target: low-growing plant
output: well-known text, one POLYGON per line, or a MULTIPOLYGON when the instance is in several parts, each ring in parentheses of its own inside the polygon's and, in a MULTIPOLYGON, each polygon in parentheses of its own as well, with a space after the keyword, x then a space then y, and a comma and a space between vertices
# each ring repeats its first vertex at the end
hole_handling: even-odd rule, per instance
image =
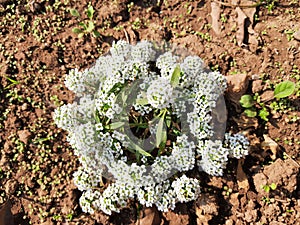
MULTIPOLYGON (((100 33, 95 29, 95 24, 93 19, 94 13, 95 12, 93 6, 91 5, 89 5, 86 11, 86 16, 87 14, 88 21, 83 21, 79 22, 79 25, 80 27, 73 28, 72 31, 73 32, 77 34, 78 34, 78 38, 82 38, 84 35, 91 34, 95 37, 100 37, 100 33)), ((75 17, 79 18, 80 16, 79 12, 75 9, 71 9, 70 11, 71 15, 75 16, 75 17)))
POLYGON ((65 216, 68 221, 72 221, 74 216, 74 214, 72 213, 70 213, 65 216))
POLYGON ((6 76, 5 78, 8 79, 6 80, 10 82, 10 84, 3 88, 5 89, 9 89, 11 87, 20 83, 19 81, 13 79, 6 76))
POLYGON ((277 2, 278 4, 278 0, 269 0, 263 1, 265 0, 260 0, 261 3, 266 5, 266 7, 269 13, 271 13, 275 7, 276 5, 277 2))
POLYGON ((260 97, 256 92, 253 96, 248 94, 242 96, 240 100, 240 102, 241 106, 245 109, 244 112, 248 117, 254 117, 258 116, 265 121, 269 121, 270 110, 275 108, 274 107, 279 104, 278 103, 280 99, 283 99, 293 94, 295 90, 295 83, 291 81, 284 81, 276 85, 273 93, 276 100, 269 104, 267 104, 263 102, 261 102, 260 97))
POLYGON ((266 121, 268 121, 269 112, 266 107, 264 103, 260 102, 260 98, 259 98, 258 94, 254 95, 255 96, 250 95, 246 94, 248 95, 243 95, 240 100, 240 103, 243 108, 245 108, 244 113, 249 117, 254 117, 258 116, 262 119, 266 121), (256 105, 257 103, 260 107, 259 109, 256 105))
POLYGON ((273 191, 276 190, 277 186, 275 183, 271 183, 270 185, 267 184, 262 186, 261 188, 267 193, 269 193, 272 189, 273 191))
POLYGON ((71 70, 66 77, 65 83, 68 88, 76 93, 79 98, 76 102, 62 106, 56 109, 54 119, 58 126, 68 131, 68 139, 80 161, 82 165, 74 175, 74 182, 83 193, 79 201, 83 211, 92 213, 96 210, 101 210, 106 213, 118 212, 128 204, 128 199, 135 199, 142 205, 149 207, 155 205, 161 211, 175 208, 176 202, 187 202, 198 198, 200 191, 200 179, 187 175, 188 171, 196 169, 215 176, 221 176, 229 158, 241 158, 248 154, 249 141, 242 135, 225 133, 226 117, 226 107, 224 101, 223 94, 226 88, 226 79, 218 72, 212 72, 205 68, 202 60, 197 56, 185 55, 178 49, 173 51, 158 44, 143 41, 133 46, 124 41, 119 41, 111 47, 109 55, 101 56, 92 67, 81 72, 76 69, 71 70), (108 185, 102 185, 102 177, 106 178, 108 185))

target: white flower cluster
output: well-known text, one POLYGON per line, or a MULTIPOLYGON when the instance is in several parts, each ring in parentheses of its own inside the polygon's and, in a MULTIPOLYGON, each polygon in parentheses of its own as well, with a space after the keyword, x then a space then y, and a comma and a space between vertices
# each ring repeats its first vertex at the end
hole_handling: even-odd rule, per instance
MULTIPOLYGON (((212 175, 222 175, 229 157, 239 158, 247 155, 247 150, 249 143, 245 137, 239 134, 232 135, 226 134, 225 141, 211 139, 214 133, 211 123, 212 118, 211 113, 219 96, 223 94, 226 87, 225 79, 219 72, 209 72, 205 70, 203 61, 198 56, 188 56, 179 63, 179 57, 168 51, 158 56, 158 51, 152 43, 144 41, 133 46, 124 41, 115 42, 110 51, 110 55, 100 57, 91 68, 80 72, 76 69, 70 71, 65 82, 66 86, 80 97, 80 101, 56 109, 54 118, 57 125, 68 131, 68 140, 73 147, 82 165, 74 175, 74 182, 83 193, 80 199, 80 204, 84 212, 92 213, 96 210, 101 210, 106 213, 117 212, 127 205, 128 199, 136 199, 142 204, 148 206, 156 205, 160 211, 165 211, 175 208, 176 202, 187 202, 195 199, 199 196, 200 190, 199 180, 188 177, 183 173, 196 167, 212 175), (172 118, 180 119, 180 127, 172 143, 163 149, 155 144, 156 151, 144 148, 136 141, 137 137, 133 138, 129 123, 127 131, 124 124, 128 119, 129 112, 124 113, 124 109, 130 110, 133 120, 139 115, 151 121, 151 115, 159 119, 172 118), (114 180, 106 188, 101 190, 99 186, 102 176, 114 180)), ((152 135, 159 131, 163 134, 162 123, 148 126, 152 135)), ((170 126, 177 121, 168 121, 170 126)), ((170 128, 166 134, 174 130, 170 128)))
POLYGON ((226 164, 228 160, 228 153, 229 155, 228 149, 227 149, 222 146, 222 142, 219 140, 215 141, 208 140, 201 142, 200 141, 199 145, 197 149, 197 153, 201 155, 202 159, 198 161, 197 165, 198 165, 200 170, 202 170, 211 175, 218 176, 222 176, 223 174, 223 170, 226 166, 226 164))
POLYGON ((74 182, 80 191, 84 191, 90 189, 90 187, 96 187, 101 180, 101 175, 102 171, 101 170, 95 171, 91 170, 91 168, 85 168, 85 171, 82 166, 74 173, 74 182))
POLYGON ((238 133, 233 135, 231 135, 228 133, 225 134, 224 146, 229 149, 229 155, 230 157, 239 159, 245 157, 247 154, 248 156, 248 147, 250 144, 246 137, 243 135, 238 133))
POLYGON ((127 206, 127 201, 128 199, 136 197, 140 203, 150 208, 152 205, 156 205, 160 211, 168 211, 168 209, 174 209, 177 202, 186 202, 197 199, 200 193, 200 185, 199 180, 193 178, 189 178, 184 175, 180 176, 182 177, 176 178, 172 183, 168 180, 158 183, 154 185, 134 186, 122 183, 117 182, 112 184, 105 189, 101 195, 97 190, 96 194, 88 191, 80 198, 80 203, 85 205, 82 208, 84 212, 93 212, 93 208, 101 209, 104 213, 111 215, 112 211, 119 212, 121 208, 127 206))
POLYGON ((173 102, 175 98, 173 95, 173 89, 168 79, 161 77, 159 79, 153 80, 147 90, 147 98, 148 102, 152 107, 160 109, 166 108, 170 107, 173 102))
POLYGON ((171 52, 167 52, 162 55, 159 56, 156 62, 156 67, 160 69, 161 76, 166 78, 169 80, 170 80, 173 72, 177 65, 177 63, 178 57, 174 56, 171 52))

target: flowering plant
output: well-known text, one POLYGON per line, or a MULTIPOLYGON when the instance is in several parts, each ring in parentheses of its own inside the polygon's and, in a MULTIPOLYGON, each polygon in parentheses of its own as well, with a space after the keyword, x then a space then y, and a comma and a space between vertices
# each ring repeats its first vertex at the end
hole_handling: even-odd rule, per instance
POLYGON ((76 69, 70 71, 65 81, 66 86, 79 97, 79 101, 72 104, 63 105, 55 110, 55 121, 58 126, 68 131, 68 141, 73 147, 82 165, 74 175, 74 182, 83 193, 80 199, 80 204, 83 211, 92 213, 99 209, 108 214, 116 212, 127 205, 128 199, 135 199, 145 206, 156 205, 159 210, 164 211, 174 209, 176 202, 187 202, 195 199, 199 196, 200 190, 199 180, 186 175, 187 171, 197 168, 211 175, 222 175, 229 157, 241 158, 246 155, 249 144, 246 138, 240 134, 228 134, 222 135, 222 127, 226 122, 226 110, 217 110, 227 85, 225 79, 219 72, 212 72, 205 69, 203 61, 197 56, 181 57, 170 50, 162 52, 158 46, 145 40, 133 46, 124 41, 119 41, 113 44, 109 55, 100 57, 92 67, 81 72, 76 69), (103 186, 102 177, 112 180, 109 185, 103 186))

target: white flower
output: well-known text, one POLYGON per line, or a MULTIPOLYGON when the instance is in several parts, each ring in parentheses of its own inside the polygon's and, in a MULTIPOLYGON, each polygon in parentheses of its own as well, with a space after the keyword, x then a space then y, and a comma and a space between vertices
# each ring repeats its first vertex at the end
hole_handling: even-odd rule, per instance
POLYGON ((198 162, 199 169, 211 175, 218 176, 222 176, 223 174, 223 170, 226 166, 226 164, 228 160, 228 153, 229 155, 228 149, 227 149, 222 146, 222 142, 219 140, 213 141, 209 140, 200 143, 197 150, 201 155, 202 158, 198 162))
POLYGON ((128 42, 121 40, 117 42, 118 43, 113 42, 112 47, 110 50, 110 54, 111 53, 113 57, 120 56, 125 58, 128 57, 129 54, 131 50, 131 46, 128 42))
POLYGON ((236 158, 238 159, 246 156, 247 154, 248 156, 248 148, 250 144, 246 137, 245 136, 241 134, 237 134, 231 135, 228 133, 225 134, 224 146, 228 148, 229 150, 229 156, 232 157, 236 158))
POLYGON ((179 202, 186 202, 194 200, 196 200, 200 193, 200 184, 199 180, 193 178, 189 178, 185 175, 183 175, 179 178, 178 178, 172 182, 172 188, 174 189, 174 193, 179 202))
POLYGON ((173 55, 170 51, 163 54, 164 55, 159 56, 156 62, 156 66, 160 69, 161 76, 166 78, 166 79, 170 80, 173 72, 177 65, 176 62, 177 64, 178 57, 173 55))
POLYGON ((197 56, 189 56, 184 59, 184 60, 180 65, 180 67, 183 73, 183 77, 181 78, 183 81, 181 85, 187 87, 194 85, 196 77, 200 75, 200 73, 204 72, 204 63, 202 59, 197 56))
POLYGON ((154 61, 156 53, 156 52, 153 48, 153 44, 147 41, 142 41, 138 43, 137 44, 137 45, 133 47, 133 48, 131 52, 131 56, 133 61, 144 62, 154 61))

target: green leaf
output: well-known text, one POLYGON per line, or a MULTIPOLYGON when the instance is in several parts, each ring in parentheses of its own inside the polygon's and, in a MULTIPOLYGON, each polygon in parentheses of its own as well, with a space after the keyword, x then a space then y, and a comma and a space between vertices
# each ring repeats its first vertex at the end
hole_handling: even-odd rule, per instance
POLYGON ((275 86, 274 93, 274 97, 278 99, 290 96, 294 92, 295 88, 295 83, 290 81, 284 81, 280 83, 275 86))
POLYGON ((169 129, 171 126, 171 124, 172 120, 170 116, 166 116, 166 124, 169 129))
POLYGON ((248 108, 250 109, 247 109, 244 111, 247 116, 250 117, 255 117, 257 114, 256 110, 252 108, 248 108))
POLYGON ((85 30, 87 30, 87 26, 84 22, 80 22, 79 25, 85 30))
POLYGON ((158 155, 162 155, 161 154, 165 148, 167 140, 167 133, 165 129, 163 133, 162 142, 161 142, 159 147, 159 151, 158 155))
POLYGON ((176 87, 179 83, 180 78, 181 74, 181 71, 179 66, 177 65, 174 70, 171 77, 171 83, 172 87, 176 87))
POLYGON ((270 186, 270 187, 272 190, 276 190, 277 186, 275 183, 272 183, 270 186))
POLYGON ((163 129, 162 135, 162 139, 160 145, 160 146, 164 148, 166 144, 167 140, 167 130, 165 129, 163 129))
POLYGON ((250 95, 243 95, 240 100, 240 103, 242 107, 247 108, 251 108, 254 104, 255 103, 252 96, 250 95))
POLYGON ((94 37, 100 37, 101 35, 98 31, 94 30, 93 33, 94 37))
MULTIPOLYGON (((14 80, 6 76, 5 77, 6 79, 12 83, 4 87, 5 90, 9 89, 11 86, 19 84, 20 82, 16 80, 14 80)), ((1 88, 0 91, 1 93, 1 88)))
POLYGON ((90 20, 93 18, 94 11, 93 6, 90 5, 87 10, 87 15, 90 20))
POLYGON ((80 16, 79 12, 75 9, 70 9, 70 12, 72 16, 80 17, 78 16, 80 16))
POLYGON ((99 112, 97 109, 94 113, 94 117, 96 122, 99 123, 101 122, 99 112))
POLYGON ((269 193, 270 191, 270 186, 266 185, 265 186, 264 184, 263 189, 266 193, 269 193))
POLYGON ((160 147, 158 146, 162 143, 163 139, 164 132, 166 132, 164 128, 164 116, 159 119, 157 130, 156 133, 156 147, 160 147))
POLYGON ((269 112, 268 111, 266 107, 263 107, 259 112, 259 117, 264 120, 267 121, 268 121, 269 112))
POLYGON ((135 150, 142 155, 146 156, 147 157, 152 157, 152 155, 144 150, 138 145, 134 143, 130 140, 129 146, 133 149, 135 150))
POLYGON ((149 104, 147 98, 139 98, 141 99, 136 99, 136 103, 140 105, 145 105, 149 104))
POLYGON ((81 29, 77 28, 73 28, 72 31, 73 33, 78 34, 82 33, 83 31, 81 29))
POLYGON ((19 84, 20 82, 11 78, 10 78, 6 76, 4 77, 13 84, 19 84))
POLYGON ((128 97, 128 95, 124 90, 120 93, 121 95, 121 97, 123 105, 124 105, 124 102, 125 104, 128 97))
POLYGON ((95 26, 93 22, 94 21, 88 21, 88 26, 86 30, 88 33, 92 32, 94 30, 95 26))
POLYGON ((82 33, 78 34, 78 38, 82 38, 84 35, 83 31, 82 33))
POLYGON ((111 123, 109 126, 110 129, 116 129, 121 127, 124 126, 124 122, 114 122, 116 123, 111 123))

